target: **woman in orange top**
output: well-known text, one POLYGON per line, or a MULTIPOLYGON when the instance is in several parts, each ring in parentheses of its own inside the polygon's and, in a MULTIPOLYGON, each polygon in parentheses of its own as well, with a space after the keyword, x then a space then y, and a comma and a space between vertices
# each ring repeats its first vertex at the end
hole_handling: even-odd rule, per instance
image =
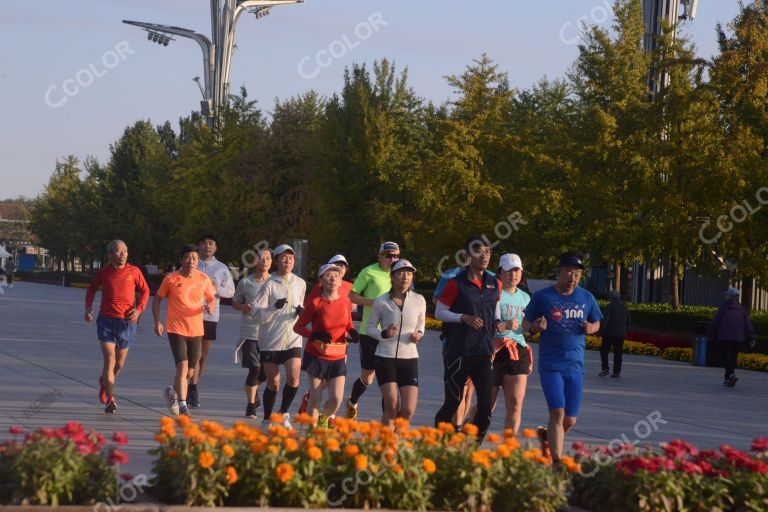
POLYGON ((173 387, 168 386, 164 393, 169 409, 174 415, 189 414, 186 401, 187 393, 187 384, 201 355, 202 337, 204 333, 203 320, 203 312, 212 313, 215 309, 216 290, 208 276, 197 269, 199 256, 196 245, 185 245, 180 252, 181 269, 167 275, 162 282, 153 302, 152 310, 155 322, 155 332, 160 338, 166 330, 176 365, 176 374, 173 387), (164 297, 168 299, 166 318, 167 329, 160 320, 160 305, 164 297))
POLYGON ((346 351, 349 333, 350 341, 359 342, 359 335, 354 328, 351 315, 351 305, 349 298, 338 293, 342 282, 340 266, 327 263, 319 269, 319 278, 322 285, 322 291, 320 295, 305 303, 305 308, 294 327, 294 331, 309 339, 305 349, 305 358, 307 362, 307 373, 310 378, 310 388, 309 409, 315 414, 319 409, 322 398, 322 390, 325 385, 328 389, 329 396, 318 419, 318 426, 327 427, 329 417, 336 413, 343 397, 346 372, 346 351), (312 328, 307 328, 310 323, 312 328))

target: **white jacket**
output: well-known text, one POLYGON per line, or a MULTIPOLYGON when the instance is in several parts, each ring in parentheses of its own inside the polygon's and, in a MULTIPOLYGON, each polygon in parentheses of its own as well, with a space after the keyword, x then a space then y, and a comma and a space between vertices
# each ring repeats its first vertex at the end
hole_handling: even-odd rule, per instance
POLYGON ((225 264, 215 258, 208 261, 199 260, 198 265, 198 269, 206 274, 212 281, 216 290, 216 307, 212 315, 205 312, 203 316, 204 321, 209 321, 218 322, 220 313, 219 297, 229 298, 233 297, 235 290, 235 285, 230 270, 225 264))
POLYGON ((296 307, 303 304, 307 285, 303 279, 292 273, 286 278, 274 272, 261 289, 254 302, 255 309, 253 316, 258 318, 260 323, 259 334, 259 350, 264 351, 278 351, 302 347, 303 339, 300 335, 294 332, 293 328, 298 318, 296 307), (274 306, 279 299, 287 299, 287 302, 283 308, 278 309, 274 306))
POLYGON ((423 296, 413 291, 408 291, 403 302, 402 312, 399 306, 392 301, 389 293, 385 293, 374 300, 366 329, 367 334, 380 340, 374 355, 387 358, 408 359, 418 358, 417 344, 411 341, 410 335, 415 332, 425 333, 426 302, 423 296), (399 332, 395 337, 389 338, 382 337, 382 331, 387 329, 389 325, 397 325, 399 332))

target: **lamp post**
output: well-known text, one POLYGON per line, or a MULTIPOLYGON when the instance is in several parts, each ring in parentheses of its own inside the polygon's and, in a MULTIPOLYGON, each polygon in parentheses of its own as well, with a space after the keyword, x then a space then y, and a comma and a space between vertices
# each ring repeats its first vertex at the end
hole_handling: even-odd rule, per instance
MULTIPOLYGON (((676 26, 679 21, 691 20, 695 18, 698 8, 698 0, 643 0, 643 5, 645 28, 643 43, 645 51, 649 52, 657 48, 657 38, 662 35, 663 28, 665 24, 673 27, 672 39, 676 38, 676 26)), ((648 77, 648 83, 651 91, 655 94, 668 85, 669 75, 665 72, 662 76, 661 83, 656 83, 653 78, 654 74, 652 69, 648 77)))
POLYGON ((221 109, 227 105, 229 93, 229 81, 237 22, 244 11, 248 9, 258 20, 268 15, 272 7, 292 4, 303 3, 304 0, 210 0, 211 20, 211 38, 189 29, 173 26, 127 20, 123 20, 124 23, 142 28, 146 31, 148 40, 166 46, 175 39, 173 36, 185 37, 196 41, 202 50, 203 58, 203 71, 204 85, 200 88, 204 98, 201 102, 201 112, 206 118, 209 127, 213 129, 221 109))

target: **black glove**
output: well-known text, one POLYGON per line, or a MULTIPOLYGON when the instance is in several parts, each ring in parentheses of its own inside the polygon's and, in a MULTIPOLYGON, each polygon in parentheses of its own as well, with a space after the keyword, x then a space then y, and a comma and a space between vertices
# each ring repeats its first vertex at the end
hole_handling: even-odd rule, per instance
POLYGON ((302 315, 301 314, 304 312, 304 307, 300 305, 296 306, 296 311, 297 317, 302 315))
POLYGON ((276 301, 275 306, 276 309, 282 309, 287 303, 287 298, 283 298, 276 301))
POLYGON ((323 331, 313 331, 311 335, 311 340, 318 341, 325 343, 331 343, 331 336, 329 332, 323 331))
POLYGON ((350 343, 354 343, 356 344, 360 342, 360 333, 355 329, 351 329, 349 332, 349 338, 348 338, 350 343))

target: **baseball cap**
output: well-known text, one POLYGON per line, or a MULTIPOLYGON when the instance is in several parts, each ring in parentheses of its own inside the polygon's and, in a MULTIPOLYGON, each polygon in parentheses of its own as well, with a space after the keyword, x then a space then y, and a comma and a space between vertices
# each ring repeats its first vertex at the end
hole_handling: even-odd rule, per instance
POLYGON ((736 288, 735 287, 731 287, 725 292, 725 296, 728 298, 734 297, 738 297, 740 295, 740 291, 736 288))
POLYGON ((583 270, 585 266, 582 262, 580 257, 575 253, 569 252, 563 254, 559 256, 558 267, 576 267, 583 270))
POLYGON ((407 260, 401 259, 392 265, 390 272, 395 272, 404 269, 412 271, 412 272, 416 272, 416 268, 407 260))
POLYGON ((507 271, 511 270, 515 268, 523 269, 522 263, 520 258, 517 254, 511 253, 507 253, 502 255, 500 259, 499 266, 502 270, 507 271))
POLYGON ((344 256, 340 254, 337 254, 328 260, 328 264, 340 263, 344 263, 345 265, 349 266, 348 262, 344 256))
POLYGON ((390 241, 388 241, 381 244, 379 251, 380 254, 390 252, 400 252, 400 249, 397 243, 390 241))
POLYGON ((318 273, 318 277, 320 277, 326 272, 330 270, 341 271, 342 269, 338 265, 330 264, 323 264, 319 269, 318 273))
POLYGON ((285 252, 288 251, 295 255, 295 251, 294 250, 290 245, 286 244, 281 244, 274 249, 274 256, 276 257, 285 252))

